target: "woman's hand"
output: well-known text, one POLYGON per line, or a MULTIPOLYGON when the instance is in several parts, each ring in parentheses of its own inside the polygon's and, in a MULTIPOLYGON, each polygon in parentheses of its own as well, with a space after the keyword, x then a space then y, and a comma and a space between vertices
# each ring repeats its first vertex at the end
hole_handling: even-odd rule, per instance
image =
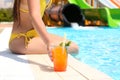
POLYGON ((53 61, 52 49, 53 49, 55 45, 52 43, 53 44, 49 44, 47 47, 48 52, 48 56, 49 56, 51 61, 53 61))

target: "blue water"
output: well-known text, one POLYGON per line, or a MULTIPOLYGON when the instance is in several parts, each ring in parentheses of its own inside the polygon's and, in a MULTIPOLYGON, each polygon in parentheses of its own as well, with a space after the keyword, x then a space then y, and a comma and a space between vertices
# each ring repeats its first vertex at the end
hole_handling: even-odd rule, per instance
POLYGON ((84 62, 84 63, 89 65, 105 73, 111 77, 114 79, 112 80, 120 80, 120 29, 118 28, 119 29, 103 28, 82 28, 78 30, 76 30, 72 28, 48 28, 48 31, 51 33, 57 34, 58 35, 63 36, 65 32, 67 35, 67 39, 69 39, 75 42, 79 45, 79 54, 71 55, 73 56, 79 60, 79 61, 84 62))

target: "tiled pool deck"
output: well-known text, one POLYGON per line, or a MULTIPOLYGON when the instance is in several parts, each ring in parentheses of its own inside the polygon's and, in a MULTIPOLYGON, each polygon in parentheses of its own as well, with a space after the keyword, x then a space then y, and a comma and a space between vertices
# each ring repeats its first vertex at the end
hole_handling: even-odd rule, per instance
POLYGON ((68 55, 68 63, 67 70, 64 72, 54 72, 53 68, 53 64, 50 60, 48 56, 49 55, 43 54, 41 55, 27 55, 29 62, 30 66, 31 65, 33 72, 34 70, 33 74, 34 73, 36 77, 36 80, 112 80, 112 78, 111 78, 105 74, 85 64, 81 62, 80 62, 74 58, 70 55, 68 55), (33 63, 34 62, 36 63, 33 63))
MULTIPOLYGON (((53 62, 51 62, 47 54, 38 54, 34 55, 21 55, 27 57, 27 59, 28 63, 24 63, 28 65, 29 65, 34 77, 36 78, 33 80, 112 80, 112 78, 105 74, 85 64, 79 61, 74 58, 69 54, 68 57, 68 61, 67 70, 64 72, 55 72, 53 69, 53 62)), ((4 55, 9 54, 10 57, 10 54, 13 55, 15 54, 11 54, 8 50, 8 53, 7 51, 2 51, 5 52, 7 53, 4 55)), ((4 29, 0 34, 0 35, 5 33, 4 30, 8 28, 4 28, 4 29)), ((19 62, 15 61, 17 62, 13 65, 15 65, 19 64, 19 62)), ((0 54, 2 54, 2 52, 1 50, 0 54)), ((22 76, 17 76, 18 78, 22 76)), ((6 32, 11 30, 12 29, 6 31, 6 32)), ((24 78, 21 80, 25 80, 24 78)), ((2 74, 1 72, 0 76, 2 74)), ((1 41, 1 36, 0 39, 1 41)), ((0 48, 2 48, 1 46, 0 48)), ((5 69, 4 67, 3 69, 5 69)), ((9 80, 8 78, 7 80, 9 80)), ((7 75, 7 72, 6 73, 7 75)))

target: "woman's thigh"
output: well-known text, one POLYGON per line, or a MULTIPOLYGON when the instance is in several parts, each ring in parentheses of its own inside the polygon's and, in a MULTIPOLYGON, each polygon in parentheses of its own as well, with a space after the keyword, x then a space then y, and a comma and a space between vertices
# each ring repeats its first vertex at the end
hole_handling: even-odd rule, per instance
MULTIPOLYGON (((43 54, 48 53, 46 44, 44 42, 41 37, 36 37, 30 40, 27 46, 26 47, 25 42, 23 36, 22 38, 16 38, 13 42, 12 40, 11 47, 12 45, 11 49, 13 52, 23 54, 43 54)), ((63 37, 58 36, 53 34, 50 34, 50 36, 54 44, 57 45, 63 41, 64 40, 63 37)), ((72 42, 68 49, 69 53, 77 53, 78 51, 78 47, 76 43, 72 42)))
MULTIPOLYGON (((35 50, 32 52, 34 52, 38 53, 36 52, 41 53, 47 53, 47 47, 45 43, 43 42, 41 38, 37 37, 37 38, 32 39, 29 44, 28 47, 30 52, 30 50, 35 50)), ((60 36, 52 34, 50 34, 50 36, 52 40, 53 45, 59 45, 62 41, 63 43, 64 38, 60 36)), ((79 50, 77 49, 79 49, 77 44, 75 42, 71 42, 70 46, 68 48, 68 52, 71 53, 78 53, 79 50)), ((67 41, 69 41, 68 39, 67 41)))
MULTIPOLYGON (((28 45, 27 50, 28 52, 35 53, 47 53, 47 47, 43 40, 39 37, 34 37, 36 38, 31 39, 28 45)), ((50 34, 50 38, 51 38, 53 42, 51 42, 55 45, 59 45, 58 44, 63 41, 63 38, 59 36, 52 34, 50 34)))

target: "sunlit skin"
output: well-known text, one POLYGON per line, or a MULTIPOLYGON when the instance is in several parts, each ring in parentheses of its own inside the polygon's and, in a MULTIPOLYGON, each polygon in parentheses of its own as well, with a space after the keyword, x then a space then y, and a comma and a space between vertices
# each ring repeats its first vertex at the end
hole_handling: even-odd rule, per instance
MULTIPOLYGON (((45 25, 42 19, 42 15, 40 13, 41 9, 40 11, 40 0, 21 0, 20 7, 21 8, 29 11, 28 13, 20 12, 21 24, 22 25, 17 26, 18 21, 14 21, 12 32, 13 33, 21 33, 19 32, 25 33, 30 30, 33 29, 35 29, 39 35, 40 36, 32 38, 27 46, 27 47, 26 49, 25 42, 25 38, 23 37, 16 38, 10 42, 9 46, 10 50, 14 53, 21 54, 43 54, 48 53, 52 50, 49 48, 53 45, 57 45, 61 42, 63 41, 63 37, 58 36, 53 34, 48 33, 46 29, 45 25)), ((71 53, 78 53, 78 48, 77 44, 76 44, 72 42, 68 50, 71 53)))

